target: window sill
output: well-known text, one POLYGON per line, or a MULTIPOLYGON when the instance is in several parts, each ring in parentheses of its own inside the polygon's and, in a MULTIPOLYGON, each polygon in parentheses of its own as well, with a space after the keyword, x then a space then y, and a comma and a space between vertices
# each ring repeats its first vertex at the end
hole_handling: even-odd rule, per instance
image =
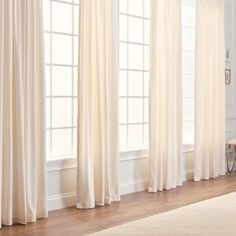
MULTIPOLYGON (((77 165, 77 161, 76 157, 67 157, 65 158, 61 157, 61 158, 49 160, 47 162, 47 172, 53 172, 62 170, 75 169, 77 165)), ((120 162, 136 160, 145 159, 149 158, 149 153, 148 149, 144 149, 142 150, 129 150, 120 152, 120 162)), ((194 145, 192 144, 184 144, 183 147, 183 153, 193 152, 194 150, 194 145)))
POLYGON ((59 158, 50 160, 47 161, 47 172, 53 172, 63 170, 73 169, 76 168, 77 164, 77 160, 76 157, 68 157, 64 158, 63 157, 59 158))

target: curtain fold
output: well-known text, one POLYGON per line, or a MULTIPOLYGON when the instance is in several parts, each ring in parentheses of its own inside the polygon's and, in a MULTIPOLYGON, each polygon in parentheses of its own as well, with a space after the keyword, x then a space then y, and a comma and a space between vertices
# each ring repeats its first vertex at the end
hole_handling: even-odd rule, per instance
POLYGON ((196 40, 196 64, 195 101, 195 160, 194 175, 195 181, 212 178, 225 174, 225 92, 224 71, 225 67, 224 56, 225 49, 224 38, 224 0, 197 0, 197 7, 196 40))
POLYGON ((79 106, 78 123, 78 170, 77 203, 77 208, 92 208, 96 205, 100 205, 109 204, 113 201, 117 201, 120 199, 119 190, 119 156, 118 133, 118 41, 118 0, 80 0, 80 7, 79 52, 79 64, 78 99, 79 106))
POLYGON ((170 189, 183 184, 183 177, 182 150, 182 89, 181 66, 181 0, 152 0, 151 24, 150 67, 150 104, 149 108, 150 130, 150 175, 148 192, 153 192, 160 191, 164 189, 170 189))
POLYGON ((8 225, 15 223, 21 223, 34 222, 38 218, 47 217, 46 171, 45 148, 45 127, 44 64, 44 53, 42 19, 42 11, 41 0, 4 0, 0 2, 0 174, 0 216, 1 224, 8 225))

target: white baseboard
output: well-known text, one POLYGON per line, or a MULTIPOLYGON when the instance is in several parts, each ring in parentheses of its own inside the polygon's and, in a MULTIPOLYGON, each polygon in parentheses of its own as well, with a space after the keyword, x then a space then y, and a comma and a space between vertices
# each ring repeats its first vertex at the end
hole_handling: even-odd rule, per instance
POLYGON ((193 180, 194 178, 194 170, 192 169, 188 170, 186 170, 184 176, 184 181, 193 180))
POLYGON ((138 192, 141 191, 147 190, 148 186, 148 182, 147 179, 137 179, 139 180, 129 182, 121 185, 121 195, 132 193, 138 192))
MULTIPOLYGON (((48 199, 48 210, 51 211, 61 209, 68 207, 71 207, 76 205, 76 193, 74 192, 70 193, 68 193, 59 195, 49 196, 48 199)), ((147 180, 141 179, 136 181, 135 181, 124 184, 121 185, 121 195, 147 190, 148 183, 147 180)))
MULTIPOLYGON (((48 201, 48 207, 49 211, 61 209, 68 207, 75 206, 76 204, 76 193, 74 192, 70 193, 68 193, 59 195, 49 196, 48 201)), ((148 186, 148 182, 147 178, 142 178, 136 180, 121 184, 121 189, 120 187, 121 193, 121 195, 143 191, 147 190, 148 186)), ((185 176, 185 180, 189 180, 193 179, 193 169, 186 171, 184 175, 185 176)))
POLYGON ((48 210, 51 211, 65 208, 73 206, 77 205, 76 204, 76 193, 74 192, 70 193, 68 193, 59 195, 51 196, 48 197, 48 210))

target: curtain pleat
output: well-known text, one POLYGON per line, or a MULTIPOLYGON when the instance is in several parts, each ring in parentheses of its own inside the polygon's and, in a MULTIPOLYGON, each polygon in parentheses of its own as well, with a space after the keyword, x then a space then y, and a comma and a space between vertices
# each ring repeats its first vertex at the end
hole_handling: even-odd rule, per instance
POLYGON ((197 0, 197 7, 196 40, 196 69, 195 92, 195 158, 194 177, 196 181, 212 178, 225 174, 225 91, 224 72, 225 68, 224 55, 225 50, 224 37, 224 0, 197 0))
POLYGON ((119 190, 119 156, 118 133, 118 45, 118 0, 80 0, 80 7, 79 51, 79 62, 78 99, 79 106, 78 123, 78 181, 77 208, 92 208, 96 205, 100 205, 109 204, 120 199, 119 190))
POLYGON ((149 108, 150 132, 150 167, 149 192, 154 192, 173 188, 182 184, 183 178, 182 143, 182 89, 181 66, 181 0, 152 0, 151 15, 151 34, 150 57, 150 104, 149 108))
POLYGON ((5 225, 11 225, 14 223, 21 223, 34 222, 38 218, 47 217, 46 170, 45 147, 45 97, 44 74, 44 52, 42 18, 42 5, 41 0, 3 0, 0 4, 0 93, 0 174, 1 200, 0 205, 1 223, 5 225))

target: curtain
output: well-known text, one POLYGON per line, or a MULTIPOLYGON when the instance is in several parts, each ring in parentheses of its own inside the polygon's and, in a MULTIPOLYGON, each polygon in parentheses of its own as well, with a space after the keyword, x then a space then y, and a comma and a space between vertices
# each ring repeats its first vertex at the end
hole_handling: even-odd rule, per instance
POLYGON ((150 167, 149 192, 154 192, 173 188, 182 184, 183 179, 182 148, 182 89, 181 66, 181 0, 152 0, 151 25, 151 41, 150 50, 151 54, 150 59, 151 64, 150 69, 150 105, 149 109, 150 129, 150 167))
POLYGON ((40 0, 2 0, 0 3, 0 174, 0 216, 1 224, 8 225, 15 223, 21 223, 34 222, 38 218, 46 217, 47 213, 45 175, 45 147, 44 140, 45 136, 44 75, 43 31, 42 26, 42 8, 40 0))
POLYGON ((80 7, 79 57, 79 62, 78 101, 79 105, 78 124, 78 170, 77 203, 77 208, 92 208, 96 205, 100 205, 109 204, 120 199, 119 190, 119 169, 118 160, 119 156, 118 133, 118 41, 118 0, 80 0, 80 7))
POLYGON ((196 181, 203 179, 215 178, 219 175, 225 175, 225 92, 224 71, 225 67, 224 56, 224 0, 197 0, 196 47, 196 68, 195 97, 196 97, 195 104, 195 158, 194 177, 196 181))

